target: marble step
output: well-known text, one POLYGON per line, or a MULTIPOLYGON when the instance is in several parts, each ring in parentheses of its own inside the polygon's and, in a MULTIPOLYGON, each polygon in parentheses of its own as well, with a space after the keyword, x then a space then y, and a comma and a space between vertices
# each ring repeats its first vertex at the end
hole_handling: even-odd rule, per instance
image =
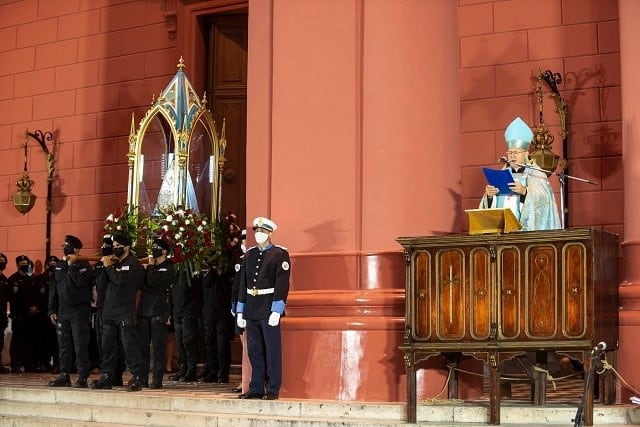
MULTIPOLYGON (((285 399, 275 401, 241 400, 233 393, 173 389, 153 390, 145 389, 141 392, 129 393, 120 388, 105 390, 52 389, 47 387, 3 386, 0 390, 0 426, 46 425, 87 426, 96 424, 120 426, 143 425, 166 426, 258 426, 273 427, 280 426, 315 427, 400 426, 413 425, 405 422, 405 406, 401 403, 372 403, 285 399)), ((488 406, 486 402, 474 403, 442 400, 418 405, 418 422, 431 426, 472 425, 485 425, 488 420, 488 406)), ((501 407, 501 424, 506 426, 557 425, 571 426, 576 409, 574 404, 551 404, 540 406, 505 402, 501 407)), ((630 405, 596 406, 594 410, 594 424, 612 426, 640 424, 640 410, 630 405)))

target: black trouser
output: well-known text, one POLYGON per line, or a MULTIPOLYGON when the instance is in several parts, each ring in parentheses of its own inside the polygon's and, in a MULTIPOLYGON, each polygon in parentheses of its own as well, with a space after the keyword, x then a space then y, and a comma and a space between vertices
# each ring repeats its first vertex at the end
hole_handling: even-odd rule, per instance
POLYGON ((247 320, 246 333, 248 354, 252 369, 251 378, 249 386, 249 390, 253 392, 262 394, 266 392, 278 394, 282 381, 282 360, 280 326, 269 326, 267 318, 263 320, 247 320))
POLYGON ((116 318, 103 316, 102 321, 102 347, 101 374, 109 374, 112 378, 117 372, 116 366, 118 359, 118 338, 121 339, 124 352, 124 358, 129 369, 133 376, 140 377, 142 373, 141 369, 141 357, 136 325, 134 316, 128 314, 116 318))
POLYGON ((89 360, 90 314, 88 310, 75 313, 66 313, 58 318, 56 329, 58 340, 59 353, 60 373, 65 374, 71 373, 74 355, 74 350, 78 377, 83 378, 87 378, 89 374, 90 364, 89 360))
MULTIPOLYGON (((93 315, 93 328, 95 331, 96 343, 99 359, 98 366, 102 366, 102 360, 104 356, 102 349, 103 330, 102 313, 102 309, 98 309, 93 315)), ((116 365, 115 374, 115 378, 121 379, 122 375, 126 368, 123 346, 122 345, 122 341, 118 335, 117 340, 116 365)))
POLYGON ((27 352, 27 343, 28 327, 26 321, 22 318, 12 318, 11 325, 12 333, 10 343, 10 360, 12 372, 17 372, 21 366, 26 366, 30 363, 24 359, 32 356, 32 354, 27 352))
POLYGON ((179 374, 182 376, 189 375, 196 375, 197 371, 198 352, 197 351, 198 320, 196 316, 190 313, 174 317, 174 323, 176 344, 178 351, 179 374))
POLYGON ((234 318, 229 312, 213 314, 206 311, 203 314, 204 346, 207 374, 217 376, 219 380, 228 380, 231 363, 231 342, 234 336, 234 318))
POLYGON ((165 372, 166 356, 167 327, 166 323, 168 317, 162 315, 151 317, 138 317, 138 337, 140 341, 142 364, 142 379, 147 380, 151 365, 153 369, 153 381, 161 381, 165 372), (153 363, 151 364, 151 357, 150 346, 153 346, 153 363))

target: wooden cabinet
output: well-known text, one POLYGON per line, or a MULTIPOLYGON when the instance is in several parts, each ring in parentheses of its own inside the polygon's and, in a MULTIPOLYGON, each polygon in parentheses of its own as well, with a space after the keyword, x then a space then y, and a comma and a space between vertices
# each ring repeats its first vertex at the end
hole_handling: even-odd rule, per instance
MULTIPOLYGON (((407 404, 408 420, 415 423, 416 413, 415 371, 417 363, 432 356, 447 353, 459 353, 470 355, 487 363, 490 369, 490 424, 499 424, 499 367, 501 362, 529 351, 556 351, 587 362, 590 351, 601 341, 607 342, 608 349, 618 348, 618 283, 617 270, 619 241, 617 235, 595 229, 570 229, 490 235, 459 235, 424 237, 402 237, 397 240, 405 248, 406 266, 406 328, 403 346, 407 373, 407 404)), ((592 415, 592 398, 585 408, 587 423, 592 415)))

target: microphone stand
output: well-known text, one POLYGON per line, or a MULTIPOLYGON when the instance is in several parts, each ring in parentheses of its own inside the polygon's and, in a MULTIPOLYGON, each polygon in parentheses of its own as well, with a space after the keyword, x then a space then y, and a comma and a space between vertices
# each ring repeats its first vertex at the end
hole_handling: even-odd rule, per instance
POLYGON ((559 181, 560 187, 560 208, 563 215, 560 216, 561 222, 561 226, 564 230, 565 226, 565 219, 564 210, 565 202, 564 197, 565 193, 564 188, 566 183, 566 179, 571 179, 582 182, 598 186, 597 182, 590 181, 590 180, 569 175, 561 172, 553 171, 552 172, 542 169, 537 166, 531 165, 521 164, 514 161, 507 160, 506 158, 499 158, 500 161, 511 165, 515 165, 520 167, 527 168, 538 171, 543 173, 557 176, 559 181))
POLYGON ((589 393, 594 381, 593 377, 596 370, 601 371, 603 366, 601 358, 606 349, 606 344, 602 342, 595 347, 591 351, 589 367, 586 373, 586 377, 584 383, 584 389, 580 404, 577 409, 575 417, 572 421, 574 422, 574 427, 584 427, 584 408, 588 394, 593 400, 593 396, 589 393))

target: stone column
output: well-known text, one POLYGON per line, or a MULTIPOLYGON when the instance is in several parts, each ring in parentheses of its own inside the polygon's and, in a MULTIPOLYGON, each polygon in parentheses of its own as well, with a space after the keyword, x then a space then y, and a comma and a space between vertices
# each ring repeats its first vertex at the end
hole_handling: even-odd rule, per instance
MULTIPOLYGON (((636 344, 640 336, 640 261, 640 223, 637 218, 640 207, 640 200, 637 196, 640 192, 640 82, 637 77, 640 69, 640 27, 637 23, 640 18, 640 2, 633 0, 619 0, 620 55, 621 59, 622 140, 622 157, 624 168, 624 240, 622 244, 624 266, 620 291, 620 344, 618 360, 620 374, 631 384, 637 384, 640 380, 640 372, 637 368, 637 362, 640 357, 640 349, 636 344)), ((621 388, 623 403, 627 402, 631 392, 621 388)))
MULTIPOLYGON (((288 248, 292 256, 292 287, 283 324, 284 375, 281 396, 355 400, 403 401, 405 397, 404 362, 399 348, 404 334, 404 261, 401 247, 394 241, 398 236, 423 235, 460 231, 461 170, 459 156, 459 115, 457 13, 456 2, 433 0, 288 1, 252 0, 249 4, 248 118, 247 141, 247 216, 268 215, 279 224, 273 241, 288 248)), ((444 382, 429 381, 429 394, 437 394, 444 382)))

